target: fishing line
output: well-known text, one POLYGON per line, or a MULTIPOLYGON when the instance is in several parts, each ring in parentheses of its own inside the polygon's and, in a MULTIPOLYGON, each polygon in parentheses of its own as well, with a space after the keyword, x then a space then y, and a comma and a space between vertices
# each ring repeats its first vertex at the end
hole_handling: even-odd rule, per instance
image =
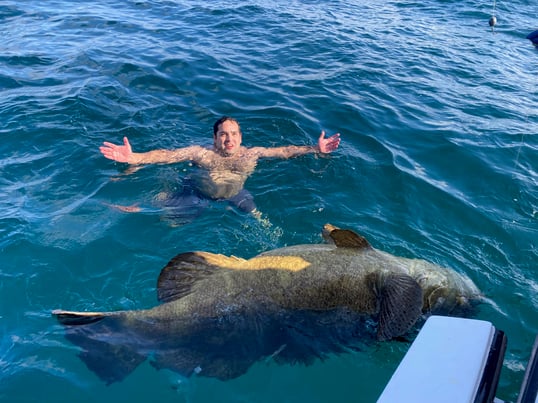
MULTIPOLYGON (((520 143, 518 148, 514 165, 514 171, 518 170, 517 169, 517 166, 519 162, 519 158, 522 147, 524 144, 525 133, 522 133, 520 143)), ((528 115, 527 117, 527 122, 528 120, 528 115)))
MULTIPOLYGON (((491 28, 493 33, 494 27, 497 23, 496 12, 496 0, 493 0, 493 3, 491 16, 489 20, 489 25, 491 28)), ((520 143, 517 152, 514 164, 514 171, 516 171, 520 156, 521 150, 525 142, 525 134, 524 131, 521 135, 520 143)), ((528 121, 529 117, 527 112, 526 115, 526 121, 528 121)))

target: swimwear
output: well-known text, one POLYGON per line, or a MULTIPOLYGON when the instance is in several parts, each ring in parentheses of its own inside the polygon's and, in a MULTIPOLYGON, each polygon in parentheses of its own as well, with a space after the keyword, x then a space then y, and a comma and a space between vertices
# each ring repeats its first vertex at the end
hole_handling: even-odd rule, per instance
MULTIPOLYGON (((182 223, 187 223, 192 221, 196 218, 208 207, 210 200, 215 200, 207 197, 199 192, 194 182, 191 178, 184 178, 181 190, 173 193, 162 199, 157 201, 158 206, 168 211, 167 217, 182 223)), ((224 199, 215 199, 218 201, 226 201, 240 210, 247 213, 252 212, 256 207, 253 196, 249 191, 242 189, 238 194, 230 198, 224 199)))
POLYGON ((249 213, 256 209, 256 207, 253 196, 248 190, 242 189, 237 195, 233 197, 228 199, 223 199, 228 201, 239 209, 245 212, 249 213))

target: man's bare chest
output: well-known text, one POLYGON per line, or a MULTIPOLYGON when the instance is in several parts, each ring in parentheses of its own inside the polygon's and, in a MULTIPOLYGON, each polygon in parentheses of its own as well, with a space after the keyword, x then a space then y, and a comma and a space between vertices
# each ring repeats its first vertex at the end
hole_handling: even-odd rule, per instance
POLYGON ((255 168, 257 158, 247 153, 242 153, 238 155, 228 156, 222 156, 216 153, 212 152, 205 155, 199 162, 199 166, 210 171, 228 171, 240 173, 251 173, 255 168))

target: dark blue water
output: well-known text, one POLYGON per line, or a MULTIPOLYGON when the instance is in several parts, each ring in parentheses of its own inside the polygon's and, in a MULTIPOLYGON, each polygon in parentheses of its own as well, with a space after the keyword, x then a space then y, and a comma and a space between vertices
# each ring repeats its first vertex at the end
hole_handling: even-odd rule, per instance
POLYGON ((83 364, 50 313, 55 308, 98 311, 152 307, 156 302, 155 282, 160 269, 177 253, 198 249, 248 258, 273 247, 320 241, 320 227, 327 222, 359 231, 376 247, 401 256, 420 257, 469 275, 490 300, 478 315, 506 332, 509 341, 497 396, 515 401, 538 326, 537 232, 538 228, 538 85, 538 52, 524 36, 538 28, 538 6, 532 1, 492 2, 424 1, 244 2, 216 1, 203 6, 190 1, 32 1, 0 3, 2 45, 0 55, 0 400, 12 402, 176 401, 183 402, 372 402, 377 398, 409 345, 390 341, 363 352, 340 355, 310 366, 279 366, 271 362, 259 362, 245 375, 228 383, 200 377, 187 378, 143 364, 123 382, 106 387, 83 364), (321 130, 342 135, 341 148, 329 157, 305 156, 290 160, 262 160, 246 185, 271 225, 263 225, 222 203, 212 203, 202 216, 187 225, 173 226, 156 210, 134 215, 112 209, 110 204, 147 205, 160 191, 172 189, 194 169, 188 164, 149 166, 134 172, 101 156, 97 149, 104 140, 118 143, 127 135, 136 151, 211 143, 213 121, 227 113, 241 121, 244 146, 314 144, 321 130), (487 23, 493 11, 499 21, 493 33, 487 23))

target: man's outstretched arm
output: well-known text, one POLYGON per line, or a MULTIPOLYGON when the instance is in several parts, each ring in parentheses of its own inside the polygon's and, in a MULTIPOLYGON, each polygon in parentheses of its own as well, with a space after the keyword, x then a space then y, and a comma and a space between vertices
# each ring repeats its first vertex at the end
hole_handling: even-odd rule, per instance
POLYGON ((166 150, 162 149, 149 151, 144 153, 137 153, 133 152, 127 137, 123 137, 123 145, 118 145, 108 142, 104 142, 100 149, 100 151, 105 158, 120 162, 132 164, 172 163, 195 159, 202 149, 200 146, 194 146, 182 148, 174 150, 166 150))
POLYGON ((252 149, 257 153, 259 157, 272 158, 289 158, 311 153, 330 153, 337 149, 340 143, 340 134, 338 133, 326 138, 323 130, 318 140, 318 144, 314 146, 293 146, 273 147, 269 148, 263 147, 256 147, 252 149))

